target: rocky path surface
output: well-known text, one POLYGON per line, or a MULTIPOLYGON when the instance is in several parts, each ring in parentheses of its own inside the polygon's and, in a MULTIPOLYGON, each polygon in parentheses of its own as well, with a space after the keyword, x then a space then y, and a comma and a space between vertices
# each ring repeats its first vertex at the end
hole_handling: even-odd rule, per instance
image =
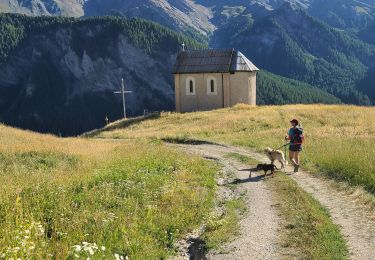
MULTIPOLYGON (((252 179, 248 179, 248 172, 242 170, 249 166, 238 163, 225 157, 227 153, 238 153, 262 161, 267 162, 267 158, 260 154, 247 150, 239 148, 210 144, 202 144, 200 145, 178 145, 179 147, 188 151, 200 154, 203 156, 215 158, 225 165, 229 165, 233 168, 236 175, 240 181, 241 188, 245 189, 248 194, 247 205, 250 213, 241 221, 241 235, 227 245, 225 245, 225 249, 228 250, 228 254, 220 255, 211 253, 206 257, 209 259, 279 259, 282 254, 281 249, 278 243, 278 236, 280 220, 275 211, 270 193, 267 189, 266 183, 262 181, 260 177, 255 175, 252 179)), ((333 222, 339 226, 348 246, 350 255, 350 259, 359 260, 375 260, 375 226, 374 215, 359 203, 356 200, 353 196, 346 192, 336 188, 328 181, 302 171, 298 173, 290 175, 299 185, 321 203, 329 212, 332 218, 333 222)), ((291 173, 291 168, 287 168, 287 173, 291 173)))
POLYGON ((246 192, 246 204, 248 208, 248 212, 241 221, 240 226, 241 227, 240 234, 237 238, 224 246, 222 251, 226 253, 210 252, 205 258, 215 260, 226 259, 237 260, 275 259, 280 259, 281 255, 281 249, 278 242, 278 236, 280 220, 273 204, 271 194, 261 176, 253 174, 251 179, 249 179, 249 173, 248 169, 253 166, 242 164, 234 160, 226 158, 225 155, 234 151, 228 147, 213 145, 177 145, 181 148, 190 152, 198 154, 204 157, 217 160, 234 173, 237 179, 236 183, 241 186, 238 188, 246 192))

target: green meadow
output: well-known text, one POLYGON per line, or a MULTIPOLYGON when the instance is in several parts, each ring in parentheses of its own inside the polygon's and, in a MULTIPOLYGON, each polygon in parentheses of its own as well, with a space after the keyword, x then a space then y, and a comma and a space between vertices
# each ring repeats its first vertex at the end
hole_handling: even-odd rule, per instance
POLYGON ((115 142, 98 140, 62 139, 51 136, 31 133, 0 126, 0 259, 70 259, 77 258, 108 259, 162 259, 174 253, 174 243, 184 235, 201 224, 211 211, 214 204, 216 165, 194 156, 190 156, 167 147, 163 144, 146 141, 115 142))
POLYGON ((101 138, 122 138, 127 139, 146 138, 154 138, 181 141, 195 139, 204 140, 261 150, 265 147, 277 148, 285 143, 284 138, 290 125, 288 121, 295 117, 300 120, 305 130, 306 141, 302 155, 303 168, 315 173, 322 173, 331 178, 346 182, 354 186, 360 185, 375 195, 375 165, 373 161, 375 154, 375 108, 339 105, 297 105, 252 107, 244 105, 239 105, 233 108, 224 109, 213 111, 181 114, 173 113, 163 113, 159 119, 147 120, 122 128, 116 129, 116 124, 120 126, 122 122, 117 122, 110 126, 113 131, 101 131, 95 135, 101 138))

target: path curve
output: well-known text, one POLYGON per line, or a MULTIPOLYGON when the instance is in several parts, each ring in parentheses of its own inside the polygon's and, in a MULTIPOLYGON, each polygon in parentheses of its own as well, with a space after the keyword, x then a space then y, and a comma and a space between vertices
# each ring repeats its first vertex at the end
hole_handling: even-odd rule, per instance
MULTIPOLYGON (((336 188, 328 181, 323 178, 317 177, 312 174, 302 171, 296 174, 291 174, 290 177, 296 181, 300 187, 309 193, 323 205, 328 210, 334 223, 339 226, 348 246, 349 252, 349 258, 355 260, 375 260, 375 226, 374 215, 369 211, 358 203, 353 196, 336 188)), ((280 221, 272 207, 272 201, 266 187, 264 182, 250 182, 243 185, 249 192, 248 204, 250 211, 250 215, 242 221, 242 235, 232 243, 235 248, 237 244, 241 247, 231 257, 225 256, 222 258, 215 256, 211 259, 279 259, 280 252, 276 250, 280 248, 277 244, 277 228, 280 221), (275 234, 270 236, 270 233, 275 234)), ((227 164, 229 159, 223 158, 223 154, 234 152, 251 157, 260 161, 268 162, 267 158, 263 155, 255 152, 240 148, 210 144, 202 145, 178 145, 186 150, 198 152, 203 155, 216 156, 227 164)), ((247 173, 237 171, 236 173, 240 179, 246 178, 247 173)), ((291 168, 287 168, 287 172, 291 172, 291 168)))
POLYGON ((280 219, 278 215, 272 199, 271 194, 262 178, 256 174, 253 174, 252 181, 248 181, 249 172, 240 170, 249 169, 251 166, 242 164, 234 160, 225 158, 226 153, 233 152, 233 149, 227 147, 216 145, 208 145, 177 145, 178 147, 190 152, 198 154, 205 157, 217 160, 233 172, 238 180, 240 189, 246 191, 246 203, 249 211, 240 222, 240 235, 234 240, 223 246, 224 253, 209 252, 206 258, 214 260, 225 260, 229 259, 234 260, 281 259, 281 248, 279 244, 279 231, 280 219))

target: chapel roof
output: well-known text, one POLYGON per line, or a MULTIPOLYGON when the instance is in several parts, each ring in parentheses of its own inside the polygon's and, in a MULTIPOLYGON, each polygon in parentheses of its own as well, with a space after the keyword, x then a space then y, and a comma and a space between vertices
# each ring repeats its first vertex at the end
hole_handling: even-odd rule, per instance
POLYGON ((216 50, 210 49, 206 50, 182 51, 178 54, 175 65, 173 69, 173 74, 201 73, 222 73, 245 72, 255 72, 259 70, 254 64, 239 51, 231 50, 216 50))

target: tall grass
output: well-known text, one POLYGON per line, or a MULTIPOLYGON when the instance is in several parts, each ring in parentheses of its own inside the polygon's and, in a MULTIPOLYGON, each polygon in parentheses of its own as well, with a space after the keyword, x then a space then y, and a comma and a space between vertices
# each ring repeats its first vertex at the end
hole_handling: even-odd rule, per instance
POLYGON ((102 132, 97 136, 107 138, 137 138, 142 137, 200 139, 259 149, 268 146, 276 148, 284 143, 284 137, 289 127, 289 120, 296 117, 301 121, 305 129, 306 141, 303 157, 304 167, 314 172, 322 172, 332 178, 346 181, 353 185, 362 185, 370 192, 375 194, 375 165, 373 161, 375 154, 375 108, 371 107, 312 105, 299 105, 252 107, 244 105, 239 105, 233 108, 213 111, 182 114, 172 113, 164 113, 159 120, 146 121, 123 129, 118 129, 111 132, 102 132))
POLYGON ((214 176, 218 166, 194 157, 185 155, 161 144, 141 140, 125 142, 113 141, 69 139, 59 139, 52 136, 39 135, 0 126, 0 259, 58 259, 73 258, 112 259, 116 258, 145 259, 163 259, 174 252, 173 243, 184 234, 200 224, 213 207, 215 188, 214 176))

